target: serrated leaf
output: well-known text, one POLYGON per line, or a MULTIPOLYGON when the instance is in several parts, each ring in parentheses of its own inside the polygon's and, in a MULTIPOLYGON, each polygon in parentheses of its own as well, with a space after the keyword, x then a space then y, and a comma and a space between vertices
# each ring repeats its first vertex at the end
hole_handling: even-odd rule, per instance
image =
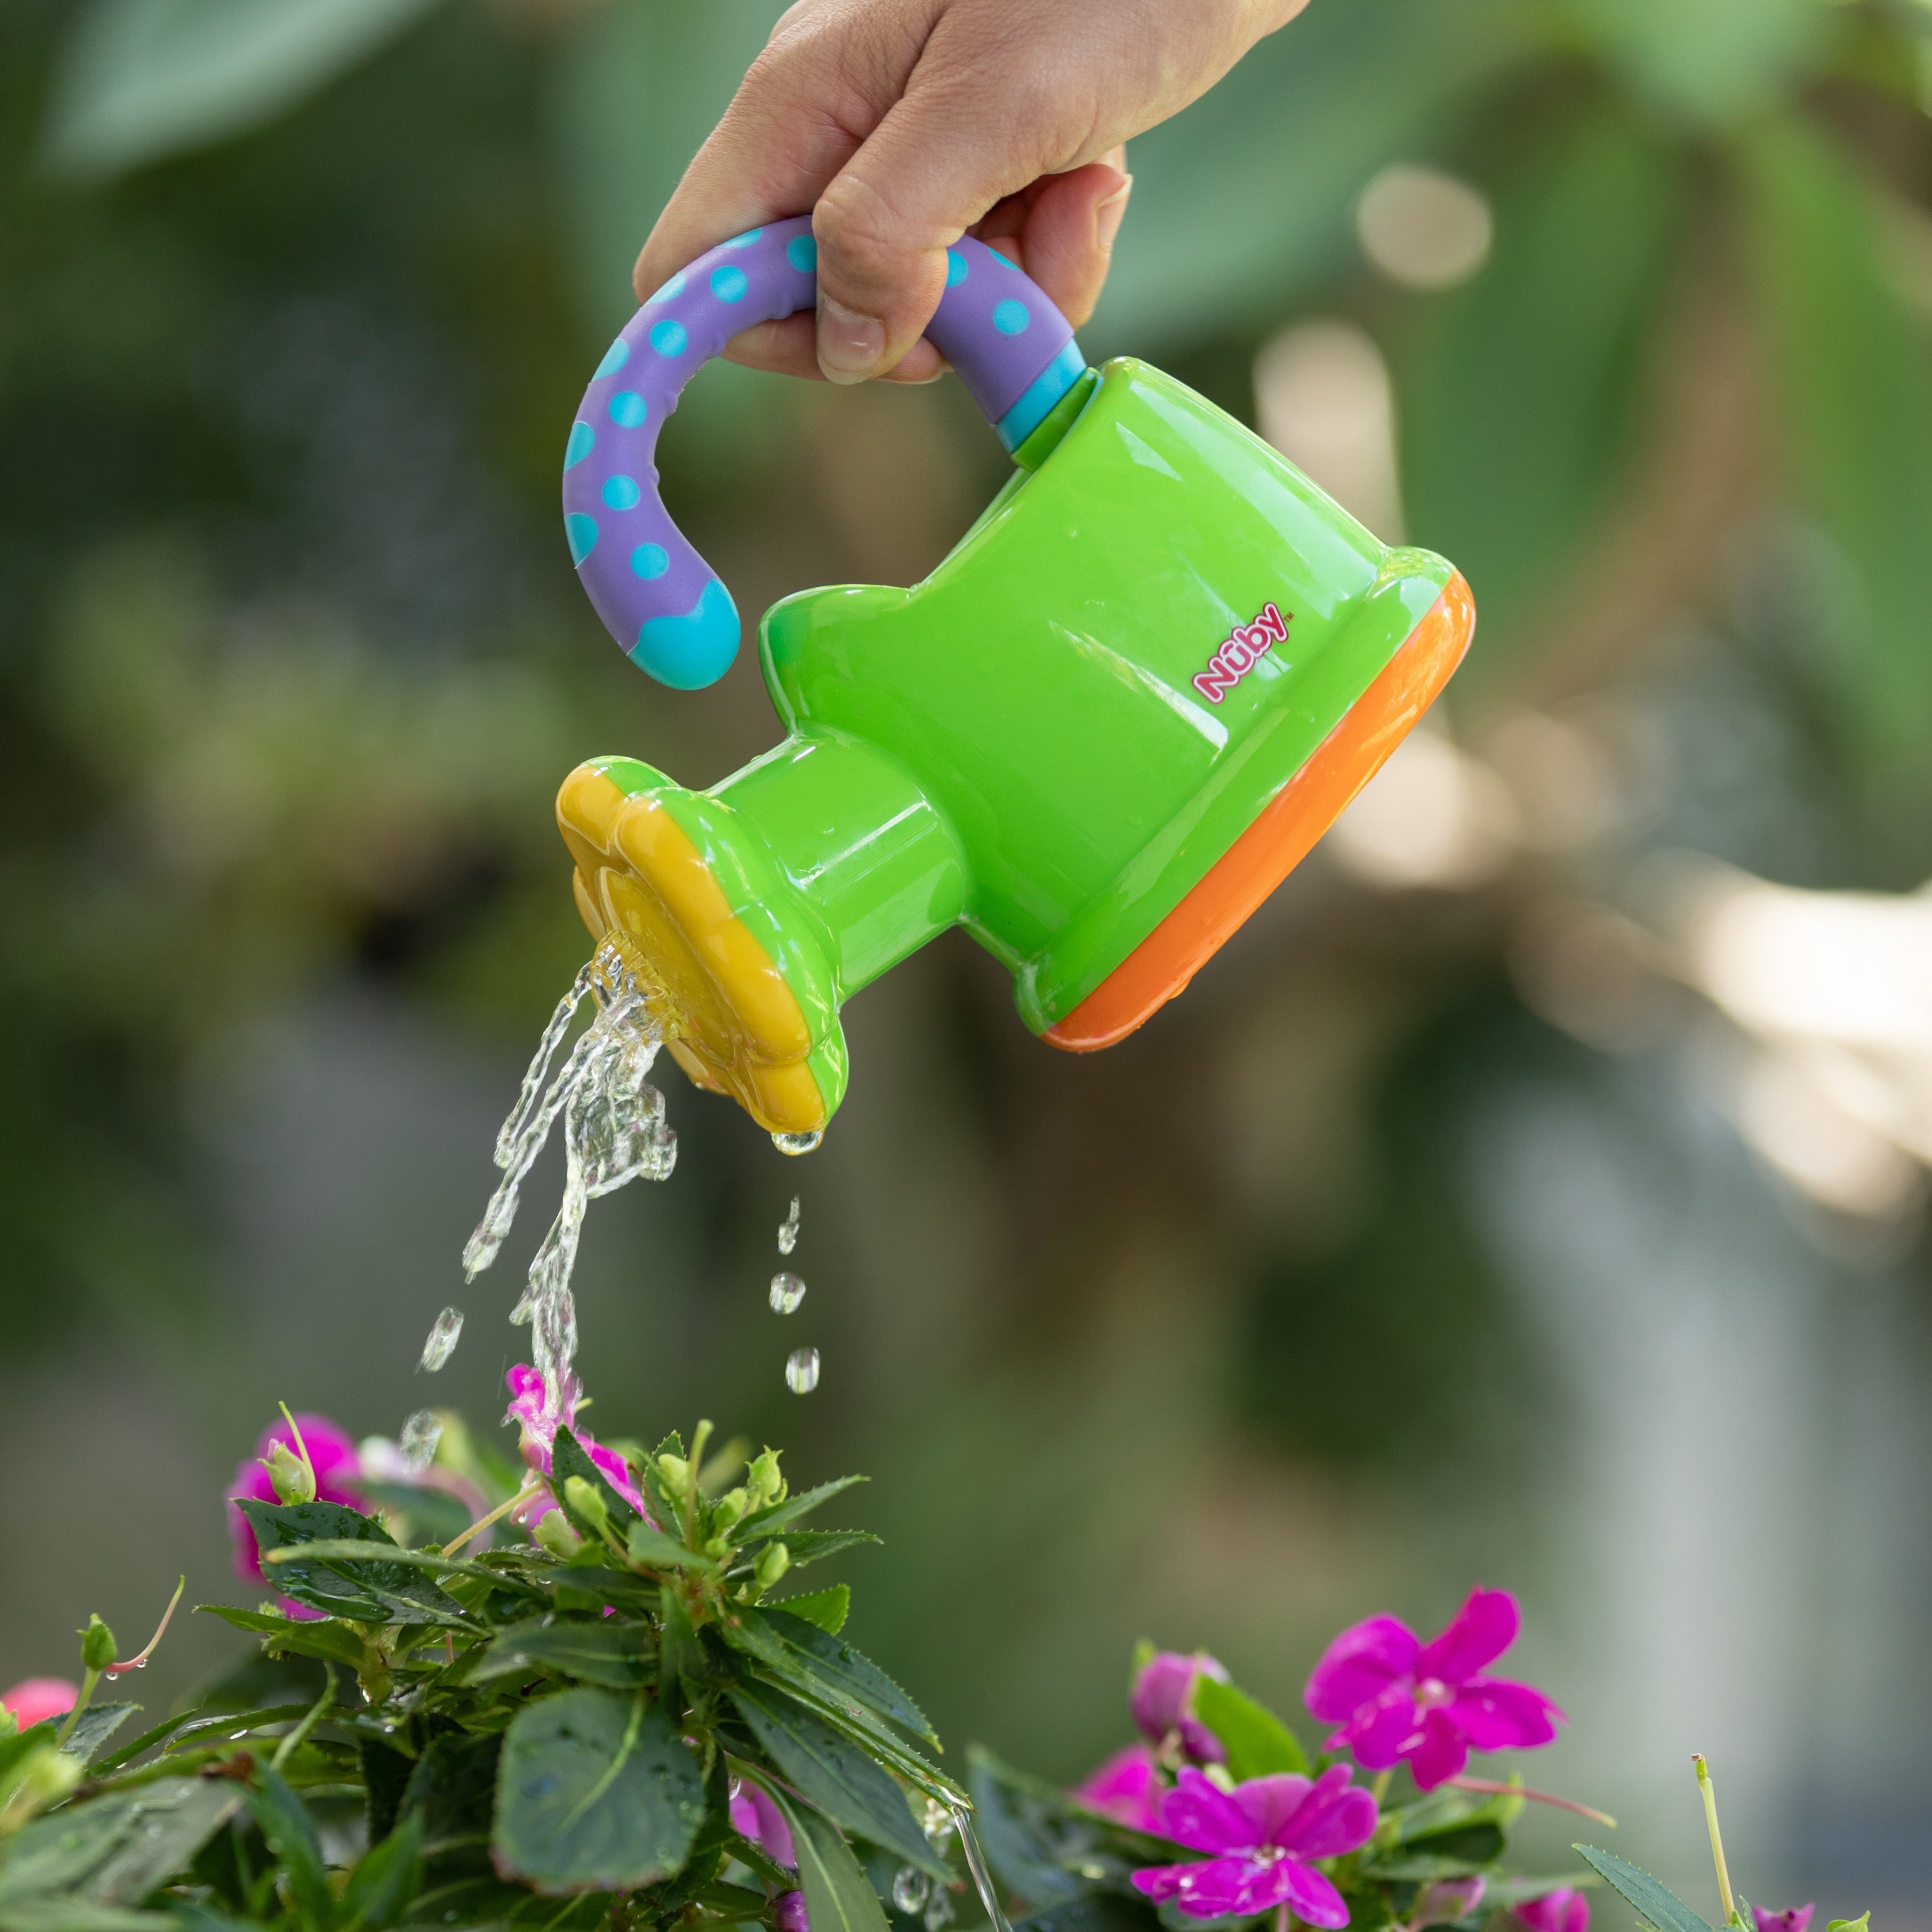
POLYGON ((358 1669, 364 1659, 362 1641, 341 1623, 332 1620, 313 1622, 223 1606, 196 1606, 196 1612, 213 1614, 235 1628, 263 1635, 276 1652, 294 1654, 343 1664, 352 1670, 358 1669))
POLYGON ((122 1726, 128 1718, 142 1707, 130 1701, 92 1705, 80 1714, 59 1749, 64 1754, 88 1762, 102 1744, 122 1726))
POLYGON ((646 1633, 638 1625, 613 1622, 596 1624, 556 1624, 511 1629, 500 1634, 488 1647, 481 1661, 468 1672, 468 1681, 480 1682, 534 1664, 590 1682, 620 1690, 640 1687, 653 1680, 655 1659, 647 1645, 646 1633))
POLYGON ((790 1558, 790 1568, 794 1570, 862 1544, 880 1545, 881 1539, 872 1532, 853 1530, 826 1531, 806 1530, 787 1532, 783 1538, 790 1558))
POLYGON ((656 1581, 600 1564, 575 1564, 542 1568, 530 1573, 532 1580, 561 1591, 574 1592, 618 1607, 637 1612, 655 1612, 658 1607, 659 1587, 656 1581))
POLYGON ((788 1598, 770 1607, 781 1610, 814 1624, 834 1636, 842 1630, 849 1614, 850 1598, 850 1586, 842 1583, 824 1589, 788 1598))
POLYGON ((386 1932, 403 1918, 418 1889, 422 1876, 422 1820, 413 1812, 402 1818, 388 1834, 366 1851, 350 1873, 341 1895, 340 1932, 386 1932))
POLYGON ((834 1496, 868 1480, 862 1476, 850 1476, 835 1480, 752 1513, 742 1520, 735 1532, 740 1543, 769 1537, 820 1507, 834 1496))
POLYGON ((659 1634, 658 1696, 668 1706, 674 1707, 687 1682, 696 1690, 706 1675, 704 1652, 682 1598, 672 1589, 662 1592, 659 1634))
POLYGON ((886 1922, 882 1906, 852 1850, 832 1822, 817 1812, 793 1802, 786 1792, 768 1784, 766 1788, 778 1806, 791 1832, 812 1932, 886 1932, 886 1922))
MULTIPOLYGON (((552 1492, 562 1499, 567 1480, 573 1476, 580 1478, 597 1491, 604 1502, 610 1523, 621 1538, 632 1525, 642 1520, 637 1509, 614 1487, 566 1426, 558 1427, 552 1450, 552 1492)), ((590 1534, 591 1526, 579 1522, 580 1533, 590 1534)))
POLYGON ((744 1617, 748 1627, 761 1618, 772 1634, 794 1653, 807 1659, 815 1671, 850 1696, 936 1747, 939 1741, 928 1719, 907 1693, 873 1662, 837 1634, 828 1632, 783 1606, 772 1606, 764 1612, 748 1610, 744 1617))
POLYGON ((1657 1932, 1715 1932, 1705 1920, 1653 1876, 1613 1855, 1578 1843, 1572 1846, 1657 1932))
POLYGON ((632 1525, 627 1538, 627 1550, 632 1562, 663 1568, 716 1570, 717 1560, 690 1549, 681 1540, 638 1520, 632 1525))
POLYGON ((246 1796, 251 1815, 280 1862, 300 1914, 312 1928, 325 1928, 332 1924, 334 1907, 316 1829, 302 1802, 280 1773, 269 1766, 262 1766, 246 1796))
POLYGON ((940 1802, 950 1804, 963 1799, 965 1793, 948 1777, 904 1740, 904 1734, 864 1706, 835 1695, 820 1679, 796 1673, 782 1673, 759 1664, 751 1672, 752 1678, 799 1704, 828 1724, 914 1790, 940 1802))
POLYGON ((1226 1750, 1228 1772, 1237 1781, 1282 1772, 1306 1774, 1310 1767, 1303 1748, 1282 1720, 1256 1700, 1232 1686, 1202 1672, 1197 1672, 1193 1688, 1195 1717, 1218 1738, 1226 1750))
POLYGON ((426 1856, 434 1856, 453 1844, 472 1840, 480 1828, 486 1832, 494 1799, 502 1740, 500 1736, 446 1732, 433 1738, 416 1763, 402 1797, 402 1809, 421 1814, 426 1856))
POLYGON ((236 1502, 252 1527, 263 1556, 265 1573, 284 1594, 308 1608, 362 1623, 430 1623, 465 1628, 470 1622, 452 1599, 426 1575, 420 1562, 424 1552, 404 1552, 375 1520, 345 1506, 321 1502, 280 1506, 244 1498, 236 1502), (387 1560, 346 1562, 302 1553, 282 1561, 268 1560, 277 1550, 343 1542, 380 1545, 387 1560))
POLYGON ((255 0, 98 0, 75 23, 63 52, 44 147, 48 160, 62 170, 92 177, 106 175, 202 146, 260 124, 325 85, 403 31, 435 4, 435 0, 280 0, 266 8, 255 0))
POLYGON ((909 1863, 941 1878, 950 1877, 950 1868, 936 1856, 914 1816, 904 1790, 867 1751, 775 1687, 740 1684, 732 1687, 731 1700, 776 1768, 807 1802, 848 1832, 894 1852, 909 1863))
POLYGON ((698 1766, 661 1708, 639 1693, 627 1699, 603 1690, 582 1689, 541 1700, 518 1713, 506 1738, 499 1773, 493 1850, 499 1872, 528 1880, 546 1894, 633 1889, 658 1882, 682 1869, 703 1814, 704 1795, 698 1766))
POLYGON ((244 1793, 232 1781, 182 1777, 163 1778, 68 1806, 24 1826, 8 1840, 6 1862, 0 1870, 0 1904, 10 1909, 58 1892, 99 1906, 131 1904, 142 1900, 192 1860, 205 1842, 241 1808, 244 1793))

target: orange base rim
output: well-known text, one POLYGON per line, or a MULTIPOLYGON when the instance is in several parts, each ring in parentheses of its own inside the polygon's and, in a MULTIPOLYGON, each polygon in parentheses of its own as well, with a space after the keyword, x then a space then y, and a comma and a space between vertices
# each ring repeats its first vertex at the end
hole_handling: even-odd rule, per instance
POLYGON ((1054 1046, 1076 1053, 1097 1050, 1118 1042, 1184 989, 1194 975, 1292 870, 1389 758, 1436 697, 1460 662, 1474 632, 1475 612, 1469 586, 1458 572, 1367 689, 1280 794, 1146 939, 1066 1017, 1040 1036, 1054 1046))

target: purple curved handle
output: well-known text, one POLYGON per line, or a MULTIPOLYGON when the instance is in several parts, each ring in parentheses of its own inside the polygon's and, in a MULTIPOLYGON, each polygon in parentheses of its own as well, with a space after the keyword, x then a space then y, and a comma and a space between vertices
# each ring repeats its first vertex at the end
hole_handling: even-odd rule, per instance
MULTIPOLYGON (((689 376, 746 328, 814 306, 817 250, 809 216, 796 217, 733 238, 694 262, 650 297, 605 354, 586 393, 566 445, 562 490, 566 532, 580 580, 598 614, 632 662, 661 682, 676 688, 700 688, 720 677, 735 656, 740 628, 736 608, 721 581, 670 520, 660 498, 654 455, 658 436, 689 376)), ((926 334, 953 365, 1009 449, 1017 448, 1084 370, 1070 326, 1036 285, 997 250, 966 237, 950 248, 948 284, 926 334)))

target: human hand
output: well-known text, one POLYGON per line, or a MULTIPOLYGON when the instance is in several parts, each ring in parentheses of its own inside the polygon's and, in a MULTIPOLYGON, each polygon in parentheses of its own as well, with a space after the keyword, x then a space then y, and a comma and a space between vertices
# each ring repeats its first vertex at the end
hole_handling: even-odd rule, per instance
POLYGON ((1002 248, 1078 327, 1097 300, 1131 185, 1123 144, 1197 99, 1260 38, 1292 19, 1306 0, 799 0, 784 15, 652 230, 633 273, 640 301, 698 255, 733 234, 810 209, 818 244, 818 312, 759 324, 734 338, 726 354, 746 364, 850 384, 873 377, 929 382, 946 366, 922 333, 945 287, 945 248, 965 232, 1002 248))

